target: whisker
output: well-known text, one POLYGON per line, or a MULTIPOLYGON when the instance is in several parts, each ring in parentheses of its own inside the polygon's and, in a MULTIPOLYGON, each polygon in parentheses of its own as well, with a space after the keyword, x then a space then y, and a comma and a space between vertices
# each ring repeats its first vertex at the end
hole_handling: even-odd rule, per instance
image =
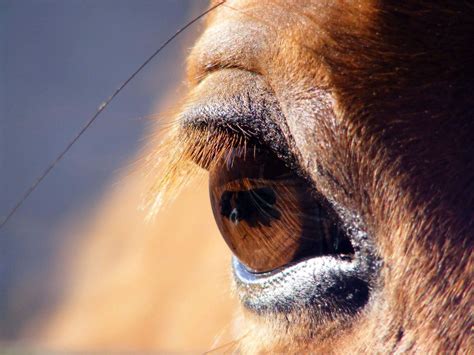
POLYGON ((237 339, 228 342, 224 344, 217 347, 211 349, 203 353, 203 355, 206 354, 211 354, 217 352, 222 353, 226 353, 223 351, 227 350, 227 352, 229 352, 236 349, 240 344, 244 338, 248 336, 248 333, 246 333, 237 339))
POLYGON ((193 24, 223 4, 227 0, 223 0, 211 7, 194 18, 181 28, 173 35, 168 39, 133 72, 113 93, 113 94, 100 105, 95 113, 84 125, 81 129, 58 155, 38 177, 14 206, 0 224, 0 231, 16 212, 49 174, 87 130, 88 130, 100 115, 114 99, 156 56, 170 43, 179 35, 193 24))

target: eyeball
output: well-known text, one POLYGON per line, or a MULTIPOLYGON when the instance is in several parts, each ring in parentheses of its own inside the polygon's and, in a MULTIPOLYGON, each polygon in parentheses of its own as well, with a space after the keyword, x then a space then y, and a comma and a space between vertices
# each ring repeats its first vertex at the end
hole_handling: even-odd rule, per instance
POLYGON ((354 252, 350 242, 343 230, 336 214, 324 200, 316 195, 311 185, 303 178, 286 166, 284 162, 271 153, 262 148, 234 147, 231 152, 214 164, 210 172, 209 186, 212 209, 218 227, 225 241, 239 261, 250 271, 256 273, 266 273, 302 259, 314 256, 331 254, 348 256, 354 252))

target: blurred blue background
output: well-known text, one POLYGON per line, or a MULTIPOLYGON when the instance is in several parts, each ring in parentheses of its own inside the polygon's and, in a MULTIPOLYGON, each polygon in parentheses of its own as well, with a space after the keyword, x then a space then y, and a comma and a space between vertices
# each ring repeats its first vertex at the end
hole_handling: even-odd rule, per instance
MULTIPOLYGON (((0 0, 0 220, 4 217, 34 180, 58 154, 103 101, 164 41, 197 12, 207 7, 207 1, 143 0, 0 0)), ((66 240, 58 232, 60 222, 94 206, 101 194, 116 172, 136 154, 146 130, 152 125, 145 117, 153 113, 153 109, 163 96, 182 79, 186 46, 192 41, 185 36, 172 44, 157 58, 122 92, 65 158, 30 197, 18 212, 0 232, 0 339, 14 339, 30 318, 49 309, 63 292, 60 281, 52 276, 57 268, 57 253, 66 245, 71 245, 74 240, 66 240)))

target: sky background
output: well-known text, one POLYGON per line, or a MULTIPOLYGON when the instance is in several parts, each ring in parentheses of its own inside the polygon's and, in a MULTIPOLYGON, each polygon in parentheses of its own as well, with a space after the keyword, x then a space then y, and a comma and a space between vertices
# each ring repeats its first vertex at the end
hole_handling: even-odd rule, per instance
MULTIPOLYGON (((4 217, 19 198, 80 129, 105 99, 154 51, 195 13, 207 7, 207 1, 199 0, 0 0, 0 220, 4 217)), ((51 276, 58 266, 56 257, 63 246, 75 243, 59 233, 60 224, 80 212, 94 207, 105 188, 117 173, 133 158, 143 142, 144 133, 152 124, 145 117, 155 113, 156 104, 173 90, 180 81, 184 70, 184 58, 193 34, 178 39, 157 58, 122 92, 65 158, 30 197, 0 233, 0 339, 13 338, 30 316, 47 310, 62 291, 60 285, 51 276)), ((198 24, 189 31, 196 34, 200 28, 198 24)))

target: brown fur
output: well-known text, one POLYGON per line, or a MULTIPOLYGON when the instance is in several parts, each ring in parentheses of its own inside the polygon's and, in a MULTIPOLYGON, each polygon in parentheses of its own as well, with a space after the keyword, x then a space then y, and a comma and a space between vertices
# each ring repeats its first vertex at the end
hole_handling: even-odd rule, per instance
MULTIPOLYGON (((472 241, 474 226, 474 170, 473 77, 474 7, 469 2, 395 1, 252 1, 226 1, 209 17, 206 31, 194 48, 189 60, 188 75, 190 86, 189 103, 205 94, 200 87, 215 74, 239 70, 249 71, 262 76, 277 98, 286 119, 281 128, 291 143, 291 148, 319 190, 325 195, 361 214, 371 235, 375 238, 378 252, 383 261, 379 284, 372 292, 369 304, 355 317, 335 320, 310 330, 303 312, 283 318, 269 316, 264 319, 244 313, 240 333, 239 349, 248 352, 292 352, 309 351, 325 353, 394 352, 442 353, 447 352, 467 353, 472 349, 471 320, 472 241)), ((175 180, 176 174, 167 176, 159 189, 175 180)))

